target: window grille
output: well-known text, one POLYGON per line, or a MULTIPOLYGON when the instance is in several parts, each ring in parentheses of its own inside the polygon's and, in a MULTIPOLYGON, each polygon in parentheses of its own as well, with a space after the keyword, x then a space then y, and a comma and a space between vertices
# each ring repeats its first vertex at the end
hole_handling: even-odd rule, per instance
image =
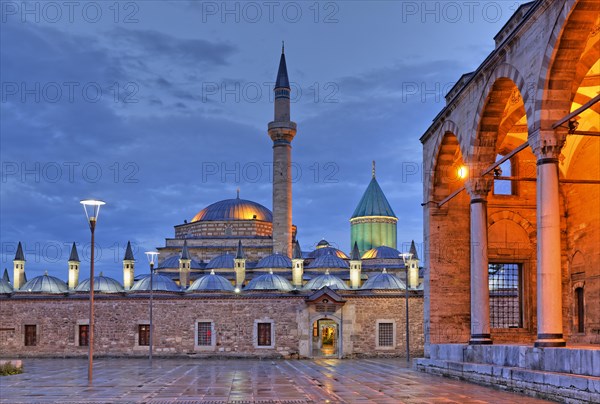
POLYGON ((259 346, 270 346, 272 345, 271 340, 271 323, 258 323, 257 326, 257 335, 258 339, 257 344, 259 346))
POLYGON ((79 325, 78 329, 79 345, 80 346, 89 346, 89 325, 79 325))
POLYGON ((584 322, 585 315, 584 308, 584 290, 581 286, 575 289, 576 311, 577 315, 576 320, 576 328, 578 333, 585 333, 584 322))
POLYGON ((489 293, 490 300, 490 324, 491 328, 518 328, 522 327, 522 285, 521 265, 516 263, 495 263, 489 264, 488 271, 489 293))
POLYGON ((138 345, 141 346, 149 346, 150 332, 150 326, 147 324, 142 324, 138 325, 138 345))
POLYGON ((383 347, 392 347, 394 344, 393 336, 394 334, 394 323, 379 323, 378 346, 383 347))
POLYGON ((37 344, 37 326, 35 325, 25 325, 25 340, 24 342, 25 346, 36 346, 37 344))
POLYGON ((212 346, 212 322, 198 322, 198 337, 197 346, 212 346))

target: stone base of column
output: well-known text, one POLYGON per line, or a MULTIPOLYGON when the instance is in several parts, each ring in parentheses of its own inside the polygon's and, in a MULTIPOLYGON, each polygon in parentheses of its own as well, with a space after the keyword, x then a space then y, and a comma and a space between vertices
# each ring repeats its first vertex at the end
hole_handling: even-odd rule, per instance
POLYGON ((563 334, 538 334, 538 337, 534 344, 535 347, 566 347, 566 342, 563 338, 563 334))
POLYGON ((469 345, 489 345, 493 344, 493 342, 490 334, 472 334, 470 339, 469 341, 469 345))

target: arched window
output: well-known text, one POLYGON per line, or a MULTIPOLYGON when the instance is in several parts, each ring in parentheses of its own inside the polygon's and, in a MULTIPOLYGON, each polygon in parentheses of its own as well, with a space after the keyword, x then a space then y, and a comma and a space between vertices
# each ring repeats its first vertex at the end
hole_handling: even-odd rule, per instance
MULTIPOLYGON (((494 182, 493 191, 494 195, 515 195, 515 182, 511 180, 501 179, 495 179, 494 182)), ((514 174, 513 163, 512 159, 508 159, 497 167, 494 171, 494 177, 496 178, 513 177, 514 174)), ((505 156, 497 155, 496 161, 500 160, 505 156)))
POLYGON ((585 313, 584 302, 584 291, 583 287, 577 287, 575 290, 575 327, 577 333, 585 333, 584 322, 585 318, 584 317, 585 313))

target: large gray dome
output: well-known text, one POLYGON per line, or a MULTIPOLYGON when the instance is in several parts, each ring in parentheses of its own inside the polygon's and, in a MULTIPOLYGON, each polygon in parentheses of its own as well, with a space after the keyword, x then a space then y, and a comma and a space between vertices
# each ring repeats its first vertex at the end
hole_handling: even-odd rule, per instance
POLYGON ((234 269, 234 255, 229 253, 225 253, 214 258, 210 260, 205 269, 234 269))
POLYGON ((334 290, 339 289, 346 290, 350 288, 339 278, 326 272, 325 274, 319 275, 307 282, 303 289, 308 290, 318 290, 326 286, 334 290))
MULTIPOLYGON (((112 278, 104 276, 101 273, 99 277, 94 277, 94 292, 107 293, 117 293, 124 292, 124 288, 119 282, 112 278)), ((90 279, 86 279, 79 284, 75 289, 75 291, 80 292, 89 292, 90 288, 90 279)))
POLYGON ((387 273, 384 268, 383 273, 372 275, 369 278, 363 285, 361 289, 368 289, 391 290, 405 290, 405 283, 393 274, 387 273))
POLYGON ((11 284, 5 279, 0 278, 0 294, 9 294, 13 293, 13 288, 11 284))
POLYGON ((307 268, 314 269, 319 269, 317 268, 323 269, 327 268, 336 269, 345 269, 349 268, 348 263, 343 259, 336 255, 328 253, 317 257, 307 268))
MULTIPOLYGON (((159 291, 180 292, 181 290, 177 284, 167 277, 163 275, 157 274, 156 273, 152 275, 152 291, 159 291)), ((150 275, 147 275, 135 282, 130 291, 150 291, 150 275)))
POLYGON ((247 285, 244 290, 268 290, 289 291, 293 290, 293 287, 289 281, 285 278, 279 275, 271 273, 267 273, 259 276, 251 280, 247 285))
POLYGON ((19 292, 44 293, 59 294, 68 292, 68 287, 66 283, 55 277, 51 276, 47 274, 47 273, 41 276, 38 276, 25 283, 18 291, 19 292))
POLYGON ((272 254, 263 258, 259 260, 255 268, 257 269, 276 268, 291 268, 292 264, 291 260, 286 255, 275 253, 277 254, 272 254))
POLYGON ((236 290, 231 283, 224 277, 216 274, 212 270, 211 273, 195 280, 190 286, 187 290, 187 292, 217 292, 221 291, 232 292, 236 290))

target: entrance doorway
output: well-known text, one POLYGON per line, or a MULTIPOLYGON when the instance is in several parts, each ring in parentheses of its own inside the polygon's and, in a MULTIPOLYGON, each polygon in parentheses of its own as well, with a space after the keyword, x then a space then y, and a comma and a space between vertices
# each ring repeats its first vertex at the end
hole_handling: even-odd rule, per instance
POLYGON ((327 318, 318 320, 313 323, 312 345, 313 349, 313 357, 338 357, 338 340, 339 336, 337 323, 333 320, 327 318))

